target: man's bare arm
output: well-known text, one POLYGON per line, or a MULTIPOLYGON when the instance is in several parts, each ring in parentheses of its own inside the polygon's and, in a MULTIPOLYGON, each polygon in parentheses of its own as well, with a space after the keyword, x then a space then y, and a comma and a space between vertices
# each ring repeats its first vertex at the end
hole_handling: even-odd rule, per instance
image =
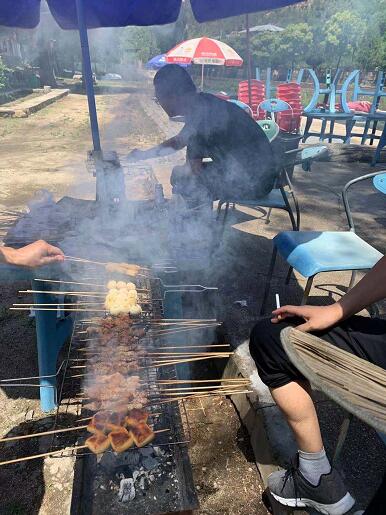
POLYGON ((358 312, 376 302, 386 298, 386 256, 383 256, 378 262, 357 284, 352 290, 342 297, 338 302, 342 310, 342 317, 346 318, 358 312))
POLYGON ((54 263, 64 261, 64 255, 61 249, 53 246, 42 240, 38 240, 33 243, 18 249, 14 249, 10 247, 0 247, 0 263, 5 263, 13 265, 28 267, 37 267, 54 263))
POLYGON ((165 141, 158 145, 153 147, 146 150, 135 149, 129 153, 129 158, 133 160, 144 160, 169 155, 179 150, 183 149, 187 145, 185 138, 181 137, 181 133, 165 141))
POLYGON ((285 318, 297 316, 304 319, 304 323, 296 328, 307 332, 325 330, 353 315, 372 304, 386 298, 386 255, 379 260, 379 261, 357 284, 352 290, 344 295, 340 300, 329 306, 285 306, 273 311, 272 323, 276 323, 285 318))

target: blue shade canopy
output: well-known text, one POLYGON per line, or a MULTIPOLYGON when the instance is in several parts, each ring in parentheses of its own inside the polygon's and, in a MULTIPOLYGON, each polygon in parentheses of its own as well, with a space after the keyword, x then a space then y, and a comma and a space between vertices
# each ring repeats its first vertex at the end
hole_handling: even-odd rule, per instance
MULTIPOLYGON (((161 54, 152 58, 146 63, 145 67, 148 69, 153 70, 157 70, 161 68, 167 64, 165 57, 165 54, 161 54)), ((180 67, 186 68, 191 65, 188 63, 177 63, 180 67)))
MULTIPOLYGON (((177 20, 180 11, 182 0, 83 0, 87 28, 128 26, 132 25, 145 26, 172 23, 177 20)), ((279 8, 300 2, 300 0, 190 0, 193 12, 197 21, 202 22, 264 10, 279 8)), ((0 0, 0 25, 24 28, 33 28, 38 25, 40 17, 40 0, 0 0)), ((51 13, 61 28, 66 29, 78 29, 75 0, 47 0, 51 13)))

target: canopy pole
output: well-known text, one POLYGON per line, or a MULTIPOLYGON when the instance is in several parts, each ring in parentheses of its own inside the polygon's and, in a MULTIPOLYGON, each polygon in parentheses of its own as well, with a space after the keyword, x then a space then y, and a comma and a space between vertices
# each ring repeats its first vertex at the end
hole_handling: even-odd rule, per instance
POLYGON ((204 81, 204 64, 202 64, 201 77, 201 91, 203 91, 204 81))
POLYGON ((252 110, 252 104, 251 83, 251 62, 250 41, 250 35, 249 18, 249 14, 246 14, 246 35, 247 57, 247 72, 248 88, 248 92, 249 104, 252 110))
POLYGON ((94 90, 90 56, 88 39, 86 22, 85 21, 83 0, 75 0, 77 13, 79 34, 81 46, 83 67, 83 71, 85 83, 88 102, 89 114, 91 129, 94 151, 101 151, 101 147, 97 115, 94 90))

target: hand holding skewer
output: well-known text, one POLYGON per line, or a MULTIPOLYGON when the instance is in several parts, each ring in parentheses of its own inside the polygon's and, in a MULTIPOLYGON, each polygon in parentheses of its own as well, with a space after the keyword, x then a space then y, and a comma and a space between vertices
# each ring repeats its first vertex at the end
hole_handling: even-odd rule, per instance
POLYGON ((42 239, 18 249, 14 249, 10 247, 4 247, 0 249, 0 262, 4 262, 8 264, 25 267, 31 267, 33 268, 51 264, 56 262, 60 262, 64 261, 64 254, 58 247, 52 246, 43 240, 42 239))

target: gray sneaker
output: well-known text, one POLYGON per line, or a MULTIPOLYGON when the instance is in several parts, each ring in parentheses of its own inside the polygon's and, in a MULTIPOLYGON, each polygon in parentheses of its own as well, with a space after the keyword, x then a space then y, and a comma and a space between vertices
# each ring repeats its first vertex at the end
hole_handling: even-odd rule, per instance
POLYGON ((347 490, 340 475, 336 470, 332 468, 330 473, 322 475, 318 485, 314 486, 302 475, 297 466, 294 466, 285 471, 278 471, 271 474, 268 478, 268 487, 273 497, 280 503, 284 505, 296 508, 311 507, 323 514, 328 515, 342 515, 348 512, 354 505, 355 501, 347 490))

